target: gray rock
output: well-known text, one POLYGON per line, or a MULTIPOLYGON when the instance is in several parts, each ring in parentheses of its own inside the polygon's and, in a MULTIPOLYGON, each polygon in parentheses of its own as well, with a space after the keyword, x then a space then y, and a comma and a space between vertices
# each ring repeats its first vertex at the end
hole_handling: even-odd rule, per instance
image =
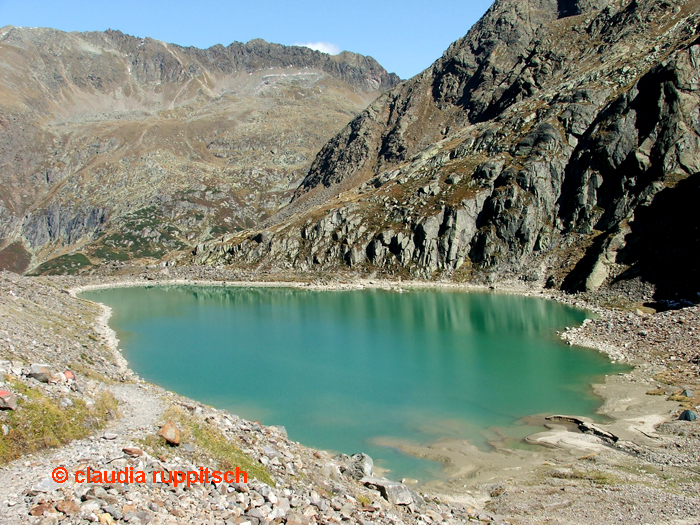
POLYGON ((690 410, 685 410, 679 415, 679 420, 684 421, 693 421, 697 420, 697 414, 694 412, 690 410))
POLYGON ((694 397, 694 393, 690 390, 688 389, 686 389, 682 391, 681 395, 687 398, 692 398, 694 397))
POLYGON ((373 461, 371 457, 363 453, 359 453, 351 456, 351 464, 349 471, 352 477, 359 480, 360 479, 373 476, 373 461))
POLYGON ((598 289, 604 283, 608 276, 608 272, 607 267, 602 261, 603 260, 598 260, 592 269, 590 274, 586 280, 585 285, 585 291, 594 291, 598 289))
POLYGON ((140 521, 138 522, 142 525, 146 525, 151 522, 152 518, 151 514, 149 512, 145 511, 137 511, 134 517, 140 521))
POLYGON ((38 483, 36 485, 32 486, 31 491, 37 493, 48 493, 63 487, 63 484, 60 484, 54 481, 51 477, 48 477, 43 479, 38 483))
POLYGON ((411 505, 414 501, 410 489, 401 483, 378 477, 366 477, 361 479, 361 482, 366 486, 378 490, 384 498, 392 504, 401 505, 411 505))
POLYGON ((28 376, 33 378, 41 382, 47 383, 51 380, 54 380, 54 375, 48 365, 44 364, 38 364, 36 363, 31 365, 30 370, 28 376))
POLYGON ((109 514, 116 520, 120 520, 123 516, 121 512, 111 505, 104 505, 102 508, 103 511, 109 514))

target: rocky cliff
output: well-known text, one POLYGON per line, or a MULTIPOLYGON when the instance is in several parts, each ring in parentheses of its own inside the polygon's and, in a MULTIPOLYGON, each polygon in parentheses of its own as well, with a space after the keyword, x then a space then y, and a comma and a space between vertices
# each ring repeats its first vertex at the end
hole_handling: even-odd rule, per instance
POLYGON ((692 299, 700 289, 697 270, 698 222, 687 211, 700 182, 699 1, 610 1, 498 0, 479 22, 426 71, 382 95, 322 148, 289 205, 268 220, 264 231, 248 231, 198 246, 193 260, 213 265, 222 262, 256 267, 322 271, 350 268, 366 273, 484 281, 516 277, 570 290, 590 290, 620 286, 662 299, 692 299))
POLYGON ((66 33, 50 29, 3 27, 0 36, 0 172, 0 265, 20 270, 62 255, 40 270, 73 271, 99 263, 129 259, 156 260, 174 250, 185 249, 217 234, 253 226, 288 202, 320 147, 382 92, 399 82, 372 58, 346 52, 333 56, 301 47, 287 47, 257 40, 206 49, 186 48, 146 38, 142 39, 116 32, 66 33))

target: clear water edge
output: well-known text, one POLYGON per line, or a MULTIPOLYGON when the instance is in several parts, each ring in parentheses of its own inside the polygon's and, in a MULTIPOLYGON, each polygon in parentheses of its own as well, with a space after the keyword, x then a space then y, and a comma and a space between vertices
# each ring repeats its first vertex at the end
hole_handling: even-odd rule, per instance
POLYGON ((605 375, 627 370, 596 351, 569 346, 559 339, 555 331, 580 324, 588 313, 548 300, 523 296, 428 289, 402 294, 380 290, 318 292, 286 288, 228 288, 184 285, 105 289, 81 293, 81 297, 110 305, 113 312, 110 322, 130 367, 147 380, 191 398, 266 424, 283 424, 292 438, 308 446, 347 453, 367 452, 394 476, 429 480, 443 477, 441 464, 405 455, 398 449, 377 444, 402 441, 424 444, 448 437, 467 440, 483 449, 495 438, 522 447, 520 439, 538 430, 522 420, 533 414, 563 412, 593 417, 601 403, 590 387, 605 375), (198 349, 204 338, 208 348, 198 349))

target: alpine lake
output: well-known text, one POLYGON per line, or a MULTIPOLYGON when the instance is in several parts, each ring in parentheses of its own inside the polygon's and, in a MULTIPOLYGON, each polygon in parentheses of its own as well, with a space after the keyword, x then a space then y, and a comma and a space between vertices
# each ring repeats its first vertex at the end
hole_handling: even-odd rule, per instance
POLYGON ((108 305, 113 311, 109 322, 132 369, 146 380, 201 402, 263 424, 284 426, 290 438, 307 446, 349 454, 365 452, 394 479, 408 477, 423 481, 443 477, 442 464, 405 454, 390 443, 426 444, 445 438, 464 439, 486 451, 496 438, 522 447, 521 438, 539 430, 522 421, 526 416, 561 413, 593 417, 602 400, 593 394, 591 384, 602 381, 604 376, 629 370, 595 351, 567 345, 555 332, 582 323, 589 313, 553 301, 515 295, 421 289, 400 293, 386 290, 318 291, 274 287, 158 286, 95 290, 81 293, 79 297, 108 305))

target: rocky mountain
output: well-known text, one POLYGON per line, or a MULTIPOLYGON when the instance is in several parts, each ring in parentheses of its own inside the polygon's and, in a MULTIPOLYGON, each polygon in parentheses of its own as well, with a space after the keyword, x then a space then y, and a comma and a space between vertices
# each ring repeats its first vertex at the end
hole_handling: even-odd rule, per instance
POLYGON ((485 282, 514 277, 568 290, 620 289, 659 300, 696 300, 700 289, 698 219, 691 214, 700 190, 700 3, 696 0, 497 0, 483 18, 426 71, 386 92, 323 147, 295 193, 293 202, 265 222, 264 229, 233 234, 198 246, 191 261, 200 264, 232 264, 252 268, 322 272, 349 269, 367 274, 485 282))
POLYGON ((205 239, 253 226, 285 205, 303 178, 319 148, 382 92, 400 82, 397 76, 386 72, 374 59, 347 52, 332 56, 302 47, 287 47, 257 40, 200 50, 125 35, 119 32, 69 33, 48 29, 7 27, 0 29, 0 237, 0 265, 21 271, 51 259, 37 271, 77 271, 105 261, 156 260, 173 251, 187 250, 205 239))

